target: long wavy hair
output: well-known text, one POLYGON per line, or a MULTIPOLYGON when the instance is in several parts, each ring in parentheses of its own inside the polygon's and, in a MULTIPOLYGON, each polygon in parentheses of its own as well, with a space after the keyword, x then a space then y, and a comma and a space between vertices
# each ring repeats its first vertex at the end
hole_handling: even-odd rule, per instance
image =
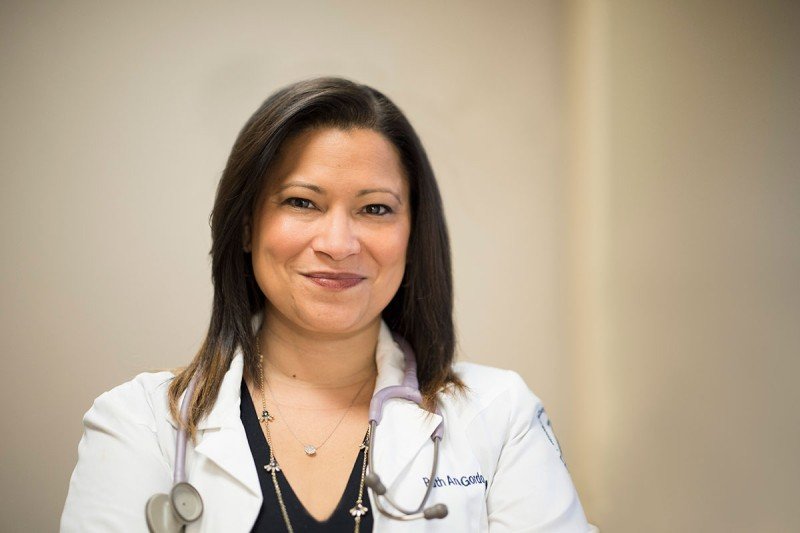
POLYGON ((194 375, 198 374, 198 382, 190 402, 190 415, 185 428, 194 437, 198 422, 213 408, 223 378, 238 347, 243 351, 245 376, 254 377, 258 363, 251 321, 254 314, 265 309, 265 297, 255 280, 250 253, 243 249, 245 224, 253 218, 258 199, 271 185, 270 167, 277 159, 281 146, 290 138, 312 128, 329 127, 342 129, 365 128, 380 133, 396 147, 409 183, 412 225, 407 250, 407 263, 401 286, 381 315, 388 326, 409 342, 417 357, 420 388, 427 405, 434 406, 436 393, 451 384, 463 387, 451 369, 454 356, 453 293, 449 239, 440 195, 433 171, 421 142, 405 116, 389 98, 371 87, 337 77, 322 77, 298 82, 282 88, 269 97, 248 120, 237 137, 220 180, 210 221, 212 240, 210 254, 212 259, 213 305, 208 332, 201 347, 189 365, 177 372, 169 387, 170 409, 175 420, 179 420, 178 401, 194 375))

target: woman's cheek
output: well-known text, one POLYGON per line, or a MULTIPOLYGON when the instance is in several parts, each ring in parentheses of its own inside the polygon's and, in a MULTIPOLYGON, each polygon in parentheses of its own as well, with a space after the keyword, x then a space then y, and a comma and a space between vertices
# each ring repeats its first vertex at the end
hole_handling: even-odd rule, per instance
POLYGON ((287 258, 297 254, 305 245, 308 240, 308 235, 310 232, 310 224, 288 217, 279 217, 272 221, 269 226, 270 230, 265 235, 265 239, 269 244, 269 248, 276 258, 287 258))

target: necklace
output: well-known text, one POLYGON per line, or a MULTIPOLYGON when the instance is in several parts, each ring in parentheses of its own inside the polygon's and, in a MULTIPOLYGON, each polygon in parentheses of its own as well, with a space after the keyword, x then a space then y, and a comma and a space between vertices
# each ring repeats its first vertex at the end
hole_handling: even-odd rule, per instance
MULTIPOLYGON (((370 378, 367 378, 358 390, 353 398, 336 424, 328 435, 321 443, 316 446, 310 443, 303 442, 297 435, 289 424, 289 418, 283 415, 280 405, 276 399, 271 387, 267 387, 270 397, 275 405, 289 432, 300 445, 307 456, 314 457, 317 453, 333 435, 342 423, 347 415, 353 407, 370 378)), ((264 395, 264 385, 267 381, 264 375, 264 357, 261 353, 261 340, 256 336, 256 349, 258 356, 259 371, 261 379, 261 402, 263 410, 262 414, 262 418, 267 411, 267 404, 264 395)), ((267 414, 271 423, 276 418, 267 414)))
MULTIPOLYGON (((275 398, 274 393, 271 387, 267 387, 271 398, 290 433, 298 443, 302 446, 304 451, 307 456, 311 457, 315 456, 318 450, 322 448, 335 432, 341 424, 353 406, 356 400, 360 395, 369 380, 369 377, 361 386, 347 408, 326 438, 318 445, 314 445, 310 443, 304 443, 297 435, 291 427, 288 421, 288 417, 284 416, 281 410, 280 405, 275 398)), ((262 378, 262 383, 266 383, 266 378, 262 378)), ((265 411, 266 409, 265 401, 263 405, 265 411)), ((262 358, 260 352, 258 357, 262 358)), ((263 377, 263 369, 262 374, 263 377)))
MULTIPOLYGON (((258 347, 259 365, 258 363, 260 392, 262 403, 262 415, 260 420, 264 425, 266 438, 269 448, 269 463, 263 466, 270 473, 278 502, 288 533, 294 533, 283 498, 277 478, 277 474, 281 469, 275 457, 270 430, 269 423, 274 421, 274 417, 267 411, 264 390, 263 355, 258 347)), ((363 494, 365 483, 365 477, 369 451, 370 426, 368 426, 366 434, 360 445, 359 449, 364 451, 362 463, 358 496, 355 505, 349 511, 354 520, 354 533, 359 533, 362 518, 369 510, 363 503, 363 494)))

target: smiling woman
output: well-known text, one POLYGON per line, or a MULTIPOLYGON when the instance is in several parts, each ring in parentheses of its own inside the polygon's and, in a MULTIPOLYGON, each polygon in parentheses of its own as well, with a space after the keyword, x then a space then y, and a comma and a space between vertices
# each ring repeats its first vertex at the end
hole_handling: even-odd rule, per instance
MULTIPOLYGON (((245 250, 253 252, 253 267, 257 283, 266 297, 268 314, 288 328, 302 328, 310 332, 349 333, 379 326, 381 312, 395 295, 403 277, 411 222, 408 206, 408 185, 397 151, 385 137, 372 130, 360 128, 349 129, 317 128, 299 134, 285 143, 282 153, 271 173, 274 182, 257 208, 252 225, 252 238, 249 222, 245 229, 245 250)), ((263 340, 269 354, 269 335, 263 340)))
POLYGON ((453 299, 449 241, 438 187, 421 142, 401 111, 382 92, 341 78, 318 78, 286 86, 267 99, 240 131, 220 181, 211 219, 214 298, 208 333, 200 350, 182 372, 145 373, 99 397, 84 418, 85 429, 62 518, 62 531, 292 531, 582 532, 590 530, 541 403, 515 372, 454 361, 453 299))

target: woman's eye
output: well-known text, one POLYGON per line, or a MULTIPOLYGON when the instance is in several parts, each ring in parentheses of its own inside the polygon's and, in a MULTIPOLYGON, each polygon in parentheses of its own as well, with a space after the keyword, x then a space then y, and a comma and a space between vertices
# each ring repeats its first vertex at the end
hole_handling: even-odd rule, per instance
POLYGON ((363 209, 368 214, 372 215, 383 216, 392 212, 391 208, 385 205, 381 204, 370 204, 363 209))
POLYGON ((293 197, 286 199, 283 203, 292 207, 303 209, 308 209, 313 207, 313 203, 310 200, 302 198, 293 197))

